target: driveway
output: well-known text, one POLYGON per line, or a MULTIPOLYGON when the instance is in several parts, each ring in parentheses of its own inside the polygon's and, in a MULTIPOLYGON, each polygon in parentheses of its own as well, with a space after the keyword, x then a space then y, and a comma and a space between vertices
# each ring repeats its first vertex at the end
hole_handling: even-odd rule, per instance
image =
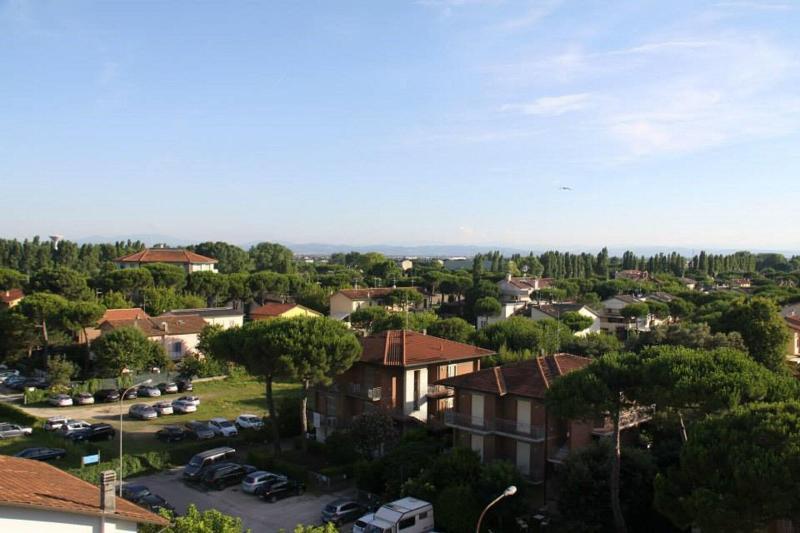
MULTIPOLYGON (((127 482, 146 485, 151 491, 163 497, 174 506, 179 514, 184 514, 189 504, 194 503, 199 510, 216 509, 223 513, 241 518, 246 528, 250 528, 255 533, 276 533, 282 529, 290 533, 297 524, 317 524, 321 523, 320 512, 324 506, 338 498, 355 496, 355 489, 327 494, 319 494, 305 493, 300 496, 286 498, 273 504, 265 502, 259 498, 242 492, 238 486, 230 487, 222 491, 208 491, 192 484, 187 484, 182 481, 182 468, 178 468, 156 474, 132 478, 127 482)), ((351 527, 349 524, 340 531, 350 531, 351 527)))

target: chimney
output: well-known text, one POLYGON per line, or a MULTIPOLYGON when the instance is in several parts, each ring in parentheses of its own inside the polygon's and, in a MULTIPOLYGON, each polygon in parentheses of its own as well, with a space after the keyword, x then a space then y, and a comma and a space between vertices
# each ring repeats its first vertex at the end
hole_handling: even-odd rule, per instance
POLYGON ((161 329, 166 333, 168 333, 168 326, 167 322, 161 322, 161 329))
POLYGON ((116 473, 114 470, 105 470, 100 475, 100 510, 107 513, 114 513, 116 509, 115 493, 116 473))
POLYGON ((507 280, 505 281, 510 281, 512 276, 510 272, 508 274, 507 272, 505 279, 507 280))

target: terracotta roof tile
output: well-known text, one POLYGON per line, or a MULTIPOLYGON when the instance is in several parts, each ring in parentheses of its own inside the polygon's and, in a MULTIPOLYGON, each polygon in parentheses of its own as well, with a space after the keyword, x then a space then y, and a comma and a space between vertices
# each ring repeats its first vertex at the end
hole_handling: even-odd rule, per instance
POLYGON ((382 287, 380 288, 346 289, 339 290, 337 294, 341 294, 352 300, 367 300, 373 298, 382 298, 387 296, 397 289, 407 288, 414 289, 424 294, 418 287, 382 287))
POLYGON ((278 317, 292 309, 298 308, 306 312, 306 314, 317 316, 322 316, 318 312, 295 303, 287 303, 269 302, 251 311, 250 315, 254 320, 278 317))
POLYGON ((365 337, 360 340, 363 348, 361 362, 376 363, 389 366, 410 366, 433 363, 441 361, 450 361, 477 358, 493 354, 494 352, 471 345, 448 340, 408 330, 392 330, 365 337))
POLYGON ((554 380, 563 375, 590 365, 591 359, 569 354, 557 354, 481 370, 477 372, 451 377, 436 382, 449 387, 468 389, 500 395, 510 394, 518 396, 543 399, 547 390, 554 380))
POLYGON ((104 330, 111 330, 126 327, 135 327, 139 329, 148 337, 153 337, 165 335, 163 324, 166 324, 166 334, 170 335, 193 334, 200 333, 207 324, 205 320, 198 315, 172 316, 161 315, 156 317, 148 317, 141 319, 111 320, 106 320, 100 324, 100 328, 104 330))
MULTIPOLYGON (((99 516, 104 514, 100 507, 100 488, 43 462, 7 456, 0 456, 0 505, 40 509, 50 511, 99 516)), ((140 523, 150 523, 164 526, 168 525, 168 521, 122 498, 116 497, 116 511, 107 515, 115 518, 140 523)))
POLYGON ((142 319, 150 318, 148 314, 142 309, 137 307, 138 308, 122 309, 107 309, 102 317, 99 321, 99 323, 106 321, 112 321, 142 319))
POLYGON ((24 297, 25 295, 22 289, 8 289, 10 290, 0 291, 0 301, 7 304, 20 299, 24 297))
POLYGON ((148 249, 115 259, 116 262, 131 263, 184 263, 201 264, 218 263, 216 259, 210 258, 187 250, 179 249, 156 248, 152 249, 148 249))
POLYGON ((800 331, 800 317, 796 316, 786 316, 788 317, 784 317, 786 321, 788 326, 793 329, 800 331))

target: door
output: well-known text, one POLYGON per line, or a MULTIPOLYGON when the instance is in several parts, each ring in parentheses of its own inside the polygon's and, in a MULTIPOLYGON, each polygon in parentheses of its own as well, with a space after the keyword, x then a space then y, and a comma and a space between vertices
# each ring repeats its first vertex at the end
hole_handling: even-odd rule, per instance
POLYGON ((484 399, 483 395, 477 394, 472 394, 471 401, 471 419, 472 425, 483 427, 484 423, 484 399))
POLYGON ((517 433, 530 434, 531 432, 531 402, 528 400, 517 400, 517 433))
POLYGON ((484 453, 484 437, 481 435, 471 434, 471 449, 479 454, 481 461, 483 461, 484 453))
POLYGON ((518 471, 525 476, 530 476, 530 467, 531 447, 529 443, 526 442, 516 441, 516 464, 518 471))

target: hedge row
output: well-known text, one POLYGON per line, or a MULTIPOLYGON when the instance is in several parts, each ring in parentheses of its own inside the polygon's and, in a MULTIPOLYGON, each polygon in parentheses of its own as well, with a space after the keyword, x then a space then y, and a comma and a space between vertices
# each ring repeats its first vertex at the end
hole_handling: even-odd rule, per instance
POLYGON ((0 405, 0 421, 13 423, 21 425, 33 427, 37 423, 37 418, 26 413, 12 404, 2 402, 0 405))
POLYGON ((308 472, 305 467, 284 461, 276 457, 270 452, 253 450, 249 452, 247 458, 248 463, 260 469, 284 475, 303 482, 308 482, 308 472))

